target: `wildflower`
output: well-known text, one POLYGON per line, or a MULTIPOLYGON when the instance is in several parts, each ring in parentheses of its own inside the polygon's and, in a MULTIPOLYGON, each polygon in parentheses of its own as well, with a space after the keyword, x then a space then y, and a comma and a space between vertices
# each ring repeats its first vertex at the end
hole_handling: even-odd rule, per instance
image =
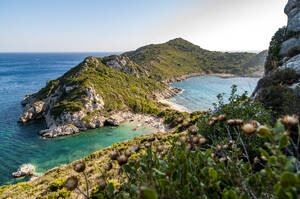
POLYGON ((131 155, 131 150, 127 149, 125 152, 125 156, 128 157, 132 156, 131 155))
POLYGON ((76 163, 73 168, 76 172, 80 173, 84 171, 86 167, 84 162, 78 162, 80 163, 76 163))
POLYGON ((216 151, 221 151, 222 149, 222 147, 220 145, 216 145, 215 149, 216 147, 216 151))
POLYGON ((73 176, 71 177, 70 177, 65 181, 64 186, 66 188, 71 191, 77 188, 78 187, 78 183, 79 181, 77 177, 73 176))
POLYGON ((284 116, 283 116, 281 120, 283 124, 289 127, 292 127, 298 125, 299 119, 298 121, 298 116, 296 115, 286 115, 284 116))
POLYGON ((221 147, 225 150, 226 150, 230 147, 226 144, 221 147))
POLYGON ((98 184, 101 189, 104 189, 106 186, 107 185, 105 177, 101 176, 98 180, 98 184))
POLYGON ((189 128, 189 132, 193 135, 197 134, 198 130, 199 129, 195 126, 192 126, 189 128))
POLYGON ((220 121, 225 121, 227 117, 227 115, 226 114, 222 114, 218 116, 217 120, 220 121))
POLYGON ((257 157, 254 158, 254 163, 257 164, 260 162, 260 159, 257 157))
POLYGON ((243 132, 249 135, 250 135, 256 132, 257 128, 258 127, 254 124, 250 122, 245 124, 241 127, 241 128, 243 132))
POLYGON ((176 119, 176 122, 179 124, 183 122, 183 118, 181 117, 180 117, 176 119))
POLYGON ((200 137, 199 143, 201 144, 205 144, 206 142, 206 138, 202 137, 201 139, 200 137))
POLYGON ((113 151, 110 155, 111 160, 116 160, 119 155, 120 154, 116 151, 113 151))
POLYGON ((164 149, 165 148, 161 145, 160 144, 157 148, 157 149, 158 152, 162 152, 164 149))
POLYGON ((117 159, 118 163, 120 166, 127 163, 128 159, 125 155, 120 155, 117 159))

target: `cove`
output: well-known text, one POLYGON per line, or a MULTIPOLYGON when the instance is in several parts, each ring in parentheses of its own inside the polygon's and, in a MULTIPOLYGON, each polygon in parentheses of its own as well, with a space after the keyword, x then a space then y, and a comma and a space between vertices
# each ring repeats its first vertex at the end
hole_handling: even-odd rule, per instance
POLYGON ((177 88, 183 89, 183 92, 178 95, 174 97, 169 99, 170 102, 175 103, 179 105, 184 107, 190 111, 207 110, 213 107, 212 104, 217 102, 217 95, 223 93, 226 95, 224 97, 225 103, 231 92, 231 87, 233 84, 237 85, 237 89, 238 89, 237 93, 241 94, 247 91, 248 95, 251 95, 257 84, 259 78, 245 77, 224 78, 216 76, 206 75, 208 76, 199 76, 191 78, 187 80, 170 84, 170 86, 177 88))

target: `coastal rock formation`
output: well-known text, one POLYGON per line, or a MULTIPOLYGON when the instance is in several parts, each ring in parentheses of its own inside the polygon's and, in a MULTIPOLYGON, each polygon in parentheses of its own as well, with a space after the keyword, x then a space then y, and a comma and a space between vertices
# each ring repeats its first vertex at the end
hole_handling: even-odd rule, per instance
POLYGON ((273 37, 270 44, 269 53, 265 67, 265 73, 263 78, 259 82, 252 96, 256 101, 260 101, 268 108, 272 108, 278 115, 295 113, 300 114, 300 72, 300 0, 289 0, 284 10, 288 17, 287 27, 280 28, 273 37))
POLYGON ((15 172, 12 173, 12 176, 16 178, 22 177, 25 176, 33 175, 33 173, 35 169, 35 167, 34 166, 30 164, 25 164, 27 165, 24 165, 15 172))
POLYGON ((44 119, 47 125, 47 129, 42 130, 38 133, 44 137, 50 138, 78 133, 78 132, 101 127, 106 125, 113 126, 118 126, 127 119, 131 119, 134 113, 128 114, 123 114, 129 112, 142 112, 149 113, 158 110, 159 103, 154 100, 158 92, 162 99, 175 96, 179 89, 173 89, 163 83, 148 78, 142 68, 124 56, 115 55, 102 58, 88 57, 81 63, 56 80, 48 81, 46 87, 31 95, 27 95, 21 103, 24 107, 24 111, 19 118, 19 122, 24 123, 33 120, 44 119))

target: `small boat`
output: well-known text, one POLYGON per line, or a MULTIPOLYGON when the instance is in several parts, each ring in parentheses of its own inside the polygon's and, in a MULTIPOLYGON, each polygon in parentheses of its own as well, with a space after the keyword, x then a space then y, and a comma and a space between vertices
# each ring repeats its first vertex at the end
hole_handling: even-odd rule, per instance
POLYGON ((137 130, 138 128, 139 127, 135 127, 134 129, 133 127, 133 130, 137 130))

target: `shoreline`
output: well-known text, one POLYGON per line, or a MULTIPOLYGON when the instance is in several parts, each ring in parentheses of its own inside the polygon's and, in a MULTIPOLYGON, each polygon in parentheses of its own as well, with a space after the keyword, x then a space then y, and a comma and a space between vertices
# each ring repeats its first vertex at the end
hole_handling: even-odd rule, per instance
POLYGON ((257 74, 253 73, 255 74, 239 75, 228 73, 208 73, 210 74, 204 73, 191 73, 189 74, 183 75, 179 77, 175 77, 164 80, 163 82, 170 84, 172 84, 178 82, 184 81, 194 77, 205 76, 215 76, 223 78, 229 78, 242 77, 259 78, 263 77, 263 73, 257 74))

